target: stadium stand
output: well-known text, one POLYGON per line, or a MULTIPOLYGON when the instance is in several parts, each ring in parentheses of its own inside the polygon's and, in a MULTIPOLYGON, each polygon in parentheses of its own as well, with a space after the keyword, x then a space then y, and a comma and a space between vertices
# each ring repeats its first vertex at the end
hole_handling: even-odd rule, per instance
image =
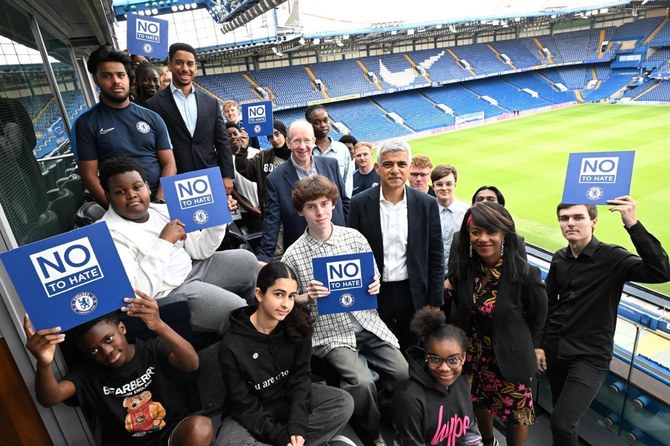
POLYGON ((423 94, 434 102, 444 104, 453 110, 455 114, 460 116, 479 112, 483 112, 486 118, 498 116, 506 111, 500 107, 495 106, 482 99, 472 91, 465 88, 460 85, 451 85, 436 89, 424 90, 423 94))
POLYGON ((373 100, 387 111, 396 113, 404 119, 406 125, 416 131, 427 130, 448 125, 449 121, 453 122, 453 116, 448 114, 434 106, 432 102, 426 97, 414 92, 402 92, 402 93, 380 96, 373 100))
POLYGON ((373 82, 367 78, 366 74, 358 64, 356 60, 347 60, 321 63, 310 65, 310 67, 317 78, 324 82, 331 97, 336 97, 359 94, 372 94, 379 91, 373 82))
POLYGON ((664 26, 656 33, 649 43, 649 46, 653 47, 666 46, 670 46, 670 22, 666 17, 664 26))
POLYGON ((670 81, 657 81, 653 86, 648 89, 640 96, 635 100, 641 101, 668 102, 668 98, 670 98, 670 81))
POLYGON ((659 25, 663 21, 663 17, 652 17, 654 18, 641 19, 630 22, 616 28, 614 35, 612 40, 616 41, 633 40, 640 42, 647 38, 659 25))

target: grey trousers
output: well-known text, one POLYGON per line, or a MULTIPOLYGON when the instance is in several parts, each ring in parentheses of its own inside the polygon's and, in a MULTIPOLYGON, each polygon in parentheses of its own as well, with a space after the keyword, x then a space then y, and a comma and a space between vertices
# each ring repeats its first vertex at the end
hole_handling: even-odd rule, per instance
MULTIPOLYGON (((343 390, 320 383, 313 383, 311 389, 310 412, 308 416, 308 430, 305 444, 311 446, 320 446, 325 444, 333 438, 348 422, 353 411, 354 404, 350 395, 343 390)), ((213 443, 214 446, 272 446, 270 439, 263 439, 266 443, 253 437, 246 428, 230 415, 223 422, 213 443)))
POLYGON ((366 329, 356 334, 356 352, 346 347, 337 347, 330 351, 325 358, 328 363, 337 370, 342 380, 342 388, 352 395, 355 404, 354 417, 361 429, 372 439, 378 438, 380 434, 380 403, 387 403, 391 401, 379 401, 373 371, 377 373, 388 398, 392 397, 396 387, 409 378, 408 372, 409 366, 399 349, 381 339, 366 329))
POLYGON ((234 249, 235 250, 217 251, 208 259, 193 261, 193 269, 182 284, 173 290, 170 294, 180 293, 186 295, 191 313, 190 323, 193 331, 223 333, 229 325, 229 315, 232 310, 244 306, 253 299, 258 271, 258 261, 252 253, 246 250, 234 249))

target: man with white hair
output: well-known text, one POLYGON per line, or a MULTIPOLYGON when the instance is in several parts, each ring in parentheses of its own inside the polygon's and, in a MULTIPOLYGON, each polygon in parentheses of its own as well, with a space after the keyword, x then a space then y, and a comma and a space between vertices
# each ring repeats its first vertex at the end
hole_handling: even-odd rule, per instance
POLYGON ((375 166, 381 180, 381 184, 355 195, 352 200, 348 224, 364 235, 370 244, 382 278, 381 289, 378 298, 378 311, 382 319, 398 338, 402 352, 417 341, 408 328, 415 312, 426 306, 434 307, 437 311, 443 303, 443 280, 445 267, 441 227, 437 200, 433 197, 406 186, 410 168, 411 148, 406 142, 395 140, 384 143, 380 148, 375 166))
POLYGON ((317 175, 324 175, 337 186, 340 194, 334 209, 332 218, 333 224, 346 226, 346 219, 349 208, 349 199, 345 192, 344 182, 339 172, 339 167, 336 160, 328 157, 313 157, 312 150, 315 140, 314 132, 311 124, 304 120, 299 120, 292 123, 289 128, 287 142, 291 155, 288 161, 273 170, 267 177, 266 191, 267 197, 261 244, 257 253, 258 261, 267 262, 272 260, 278 240, 280 225, 283 225, 283 248, 287 248, 303 234, 307 225, 305 219, 299 216, 292 203, 291 195, 293 187, 298 180, 317 175))

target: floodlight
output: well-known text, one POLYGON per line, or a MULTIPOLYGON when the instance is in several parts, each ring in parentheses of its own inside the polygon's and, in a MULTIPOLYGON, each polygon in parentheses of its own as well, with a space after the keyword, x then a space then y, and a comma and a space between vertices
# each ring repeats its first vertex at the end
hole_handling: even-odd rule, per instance
POLYGON ((198 3, 193 2, 192 4, 191 2, 191 7, 192 9, 196 9, 198 5, 196 4, 198 3))
POLYGON ((186 10, 190 10, 191 9, 191 5, 189 4, 185 4, 184 6, 186 10))
POLYGON ((153 15, 157 15, 159 11, 157 8, 153 8, 151 12, 152 12, 153 15))
POLYGON ((184 5, 180 4, 178 6, 179 11, 184 11, 184 5))
POLYGON ((173 12, 177 12, 178 11, 178 7, 176 5, 172 5, 171 8, 171 9, 173 12))
POLYGON ((321 41, 320 38, 314 38, 313 40, 313 44, 318 45, 319 45, 321 41))

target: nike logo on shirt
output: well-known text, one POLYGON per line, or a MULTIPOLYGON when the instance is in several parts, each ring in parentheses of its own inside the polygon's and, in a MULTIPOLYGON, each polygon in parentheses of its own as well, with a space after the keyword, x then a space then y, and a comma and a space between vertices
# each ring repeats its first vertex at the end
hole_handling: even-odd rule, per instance
POLYGON ((109 132, 114 130, 115 128, 113 127, 111 128, 105 129, 101 128, 100 130, 100 134, 103 135, 109 132))

